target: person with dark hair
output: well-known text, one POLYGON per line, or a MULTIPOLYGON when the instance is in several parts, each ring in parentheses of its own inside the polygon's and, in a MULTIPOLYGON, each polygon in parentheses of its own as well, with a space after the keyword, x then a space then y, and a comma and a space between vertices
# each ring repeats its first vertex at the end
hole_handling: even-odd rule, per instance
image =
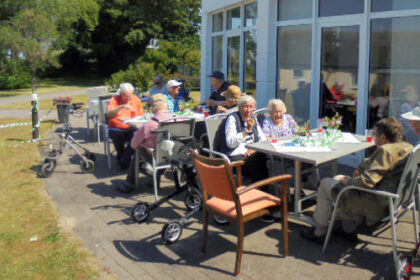
MULTIPOLYGON (((316 226, 312 228, 302 230, 301 234, 304 238, 320 244, 324 242, 329 220, 332 212, 332 202, 335 201, 340 191, 351 185, 360 187, 387 191, 395 193, 409 154, 413 148, 411 144, 403 141, 403 124, 394 117, 383 119, 374 125, 374 140, 377 147, 373 154, 364 160, 359 167, 354 172, 352 177, 342 175, 338 175, 333 178, 325 178, 321 180, 317 195, 317 202, 314 215, 316 226)), ((356 231, 357 226, 365 216, 367 226, 379 223, 380 219, 387 215, 387 199, 364 192, 358 192, 358 190, 346 191, 341 198, 338 210, 337 219, 341 221, 341 227, 332 233, 353 242, 357 242, 358 239, 356 231)))
POLYGON ((217 110, 218 106, 225 106, 226 104, 226 98, 220 94, 227 90, 229 85, 228 84, 225 80, 225 76, 223 72, 219 71, 213 71, 211 75, 207 76, 211 78, 211 84, 213 88, 213 90, 210 96, 205 102, 208 107, 209 105, 210 113, 212 115, 217 113, 217 110))

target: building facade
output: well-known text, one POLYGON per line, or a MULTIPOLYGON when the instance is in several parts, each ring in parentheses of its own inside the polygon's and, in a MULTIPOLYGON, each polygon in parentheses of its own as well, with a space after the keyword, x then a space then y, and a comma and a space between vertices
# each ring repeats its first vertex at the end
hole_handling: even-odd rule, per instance
MULTIPOLYGON (((255 96, 259 107, 265 107, 271 98, 279 98, 286 102, 288 111, 300 122, 307 120, 314 126, 319 118, 339 112, 344 116, 344 130, 364 134, 365 129, 371 128, 376 121, 387 116, 395 116, 399 118, 401 114, 413 108, 420 100, 420 0, 259 0, 255 1, 219 0, 202 0, 202 67, 201 90, 203 100, 210 95, 211 85, 208 76, 214 70, 222 70, 230 83, 239 85, 244 91, 255 96)), ((418 137, 412 131, 408 122, 404 122, 407 140, 413 143, 418 142, 418 137)))

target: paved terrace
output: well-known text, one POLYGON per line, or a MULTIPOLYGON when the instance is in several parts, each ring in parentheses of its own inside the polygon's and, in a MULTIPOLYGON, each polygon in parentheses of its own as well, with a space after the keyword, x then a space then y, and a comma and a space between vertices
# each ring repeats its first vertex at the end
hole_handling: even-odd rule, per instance
MULTIPOLYGON (((151 182, 150 178, 142 177, 140 189, 132 195, 121 194, 114 188, 126 178, 124 173, 107 169, 103 149, 103 143, 98 144, 95 139, 86 139, 86 120, 72 117, 72 123, 75 129, 72 135, 97 155, 97 166, 94 174, 86 174, 81 172, 78 164, 79 160, 72 150, 67 150, 66 154, 59 159, 57 168, 53 176, 45 180, 47 190, 57 205, 64 220, 80 237, 88 249, 119 279, 235 279, 233 275, 236 244, 236 228, 230 225, 221 227, 212 222, 209 229, 208 252, 204 254, 200 252, 201 236, 201 212, 192 218, 185 226, 180 241, 168 246, 161 242, 161 229, 165 223, 186 213, 182 195, 164 204, 152 213, 152 217, 145 224, 136 224, 131 221, 130 208, 140 200, 153 202, 151 182)), ((237 279, 393 279, 392 243, 389 229, 374 238, 359 233, 360 242, 355 245, 334 236, 326 254, 321 254, 321 246, 302 239, 298 233, 305 225, 290 222, 290 257, 282 258, 281 232, 279 223, 269 224, 257 220, 247 224, 241 273, 237 279)), ((414 239, 410 214, 397 226, 400 249, 406 251, 414 248, 414 239)), ((163 179, 162 195, 172 189, 173 185, 169 180, 163 179)), ((418 273, 412 279, 420 279, 418 273)))

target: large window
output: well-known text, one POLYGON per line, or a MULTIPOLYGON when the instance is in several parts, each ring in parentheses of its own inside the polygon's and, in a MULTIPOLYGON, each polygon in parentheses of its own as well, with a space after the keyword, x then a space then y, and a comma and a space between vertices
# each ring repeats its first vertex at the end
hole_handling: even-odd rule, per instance
POLYGON ((239 28, 241 27, 241 18, 240 7, 236 7, 238 8, 234 8, 227 11, 227 30, 239 28))
POLYGON ((245 76, 245 84, 244 91, 255 96, 256 92, 256 56, 257 44, 256 31, 255 30, 251 31, 245 31, 245 56, 244 60, 245 64, 245 72, 244 70, 245 76))
POLYGON ((418 0, 372 0, 372 12, 377 12, 386 11, 397 10, 412 9, 416 9, 420 8, 420 1, 418 0))
POLYGON ((212 71, 219 70, 217 71, 222 71, 223 69, 223 37, 224 36, 220 35, 218 36, 214 36, 212 39, 212 71))
POLYGON ((371 27, 370 85, 369 96, 369 118, 368 123, 370 127, 377 121, 382 118, 390 116, 394 116, 401 119, 405 127, 406 139, 412 143, 418 142, 418 136, 413 132, 409 122, 400 117, 401 114, 411 110, 419 104, 420 98, 419 94, 420 86, 420 16, 413 17, 380 19, 372 20, 371 27))
POLYGON ((223 29, 223 13, 221 12, 218 13, 213 15, 212 20, 213 23, 212 30, 214 32, 222 31, 223 29))
POLYGON ((283 100, 286 104, 288 112, 293 115, 298 122, 309 120, 310 98, 311 70, 311 61, 312 29, 311 25, 298 25, 300 26, 280 27, 278 29, 278 80, 277 97, 283 100))
POLYGON ((228 82, 235 85, 239 85, 239 66, 240 60, 239 62, 240 56, 239 57, 240 47, 240 37, 238 36, 228 37, 228 82))
POLYGON ((245 6, 245 18, 244 26, 255 26, 257 23, 257 14, 258 16, 257 9, 257 2, 255 2, 245 6))
POLYGON ((240 86, 242 91, 256 95, 256 67, 257 45, 257 34, 256 29, 258 17, 258 1, 253 1, 241 6, 230 8, 212 15, 212 50, 211 55, 212 71, 217 70, 224 72, 228 82, 240 86))
POLYGON ((362 13, 364 12, 364 0, 319 0, 319 16, 323 17, 332 16, 346 15, 362 13))
POLYGON ((282 21, 287 20, 299 19, 306 18, 311 18, 312 16, 312 6, 313 0, 278 0, 278 20, 282 21))

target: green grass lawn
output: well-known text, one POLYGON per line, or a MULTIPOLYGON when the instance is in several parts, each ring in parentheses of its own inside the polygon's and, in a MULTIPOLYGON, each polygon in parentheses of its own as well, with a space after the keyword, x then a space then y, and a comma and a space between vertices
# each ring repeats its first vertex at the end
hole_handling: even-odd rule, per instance
MULTIPOLYGON (((9 110, 16 109, 22 109, 31 110, 31 103, 29 102, 19 102, 17 103, 13 103, 0 106, 0 109, 11 109, 9 110)), ((85 104, 85 108, 89 101, 87 93, 85 94, 77 95, 73 95, 72 98, 72 103, 83 103, 85 104)), ((39 108, 42 109, 55 109, 55 107, 53 104, 53 99, 46 99, 44 100, 40 100, 39 104, 39 108)))
MULTIPOLYGON (((95 86, 104 85, 104 78, 100 77, 94 77, 85 76, 81 77, 71 77, 55 78, 43 79, 39 82, 38 91, 37 89, 38 94, 51 93, 51 92, 76 90, 95 86)), ((6 97, 24 95, 32 95, 32 88, 23 88, 25 89, 7 90, 0 90, 0 97, 6 97)))
MULTIPOLYGON (((26 142, 31 136, 31 126, 26 126, 0 129, 0 205, 0 279, 112 279, 85 248, 79 239, 70 230, 58 227, 59 213, 46 192, 43 179, 37 177, 34 167, 40 163, 39 143, 30 143, 26 142), (31 242, 30 239, 36 236, 38 240, 31 242)), ((52 122, 41 123, 40 131, 42 136, 53 126, 52 122)), ((8 123, 30 121, 19 119, 0 119, 0 125, 8 123)))

